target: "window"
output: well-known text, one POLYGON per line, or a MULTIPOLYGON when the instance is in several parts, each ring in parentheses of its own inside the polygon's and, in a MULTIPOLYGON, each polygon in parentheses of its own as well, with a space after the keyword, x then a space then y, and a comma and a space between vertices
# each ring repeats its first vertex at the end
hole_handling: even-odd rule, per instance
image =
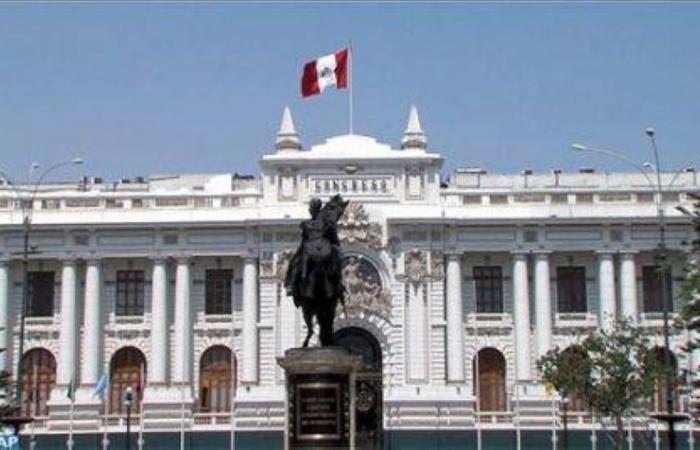
POLYGON ((578 194, 574 197, 576 198, 576 203, 592 203, 593 201, 593 194, 578 194))
POLYGON ((109 405, 111 414, 125 414, 127 408, 124 404, 124 400, 127 389, 131 387, 133 395, 133 401, 132 412, 138 414, 140 411, 141 403, 143 396, 143 386, 145 385, 146 365, 145 357, 141 351, 133 347, 123 347, 116 352, 113 356, 110 363, 110 379, 109 386, 110 394, 109 405))
POLYGON ((54 310, 54 290, 55 276, 53 271, 37 271, 28 273, 28 294, 27 317, 48 317, 53 316, 54 310))
POLYGON ((462 198, 462 202, 464 205, 471 204, 481 204, 482 200, 480 195, 463 195, 462 198))
POLYGON ((679 194, 674 192, 663 192, 661 197, 661 201, 664 202, 679 202, 680 198, 679 199, 679 194))
MULTIPOLYGON (((644 312, 663 312, 662 284, 660 266, 644 266, 642 269, 642 277, 644 312)), ((668 301, 672 303, 672 282, 670 272, 666 273, 666 293, 668 301)), ((668 309, 672 310, 672 306, 668 309)))
POLYGON ((119 316, 135 316, 142 315, 144 311, 144 271, 138 270, 122 270, 117 272, 116 289, 116 314, 119 316))
POLYGON ((522 194, 515 194, 513 197, 513 201, 517 203, 543 203, 547 200, 545 194, 537 193, 524 193, 522 194))
POLYGON ((226 412, 230 411, 230 399, 234 397, 235 383, 234 377, 236 360, 232 356, 230 349, 223 346, 215 346, 206 350, 201 357, 200 366, 200 383, 199 406, 201 412, 226 412))
POLYGON ((585 267, 577 267, 568 266, 557 268, 558 313, 581 313, 586 312, 587 308, 586 282, 585 267))
POLYGON ((551 197, 551 203, 556 204, 564 204, 568 203, 568 194, 552 194, 551 197))
POLYGON ((49 412, 47 402, 56 380, 56 362, 54 357, 48 350, 41 348, 34 348, 23 355, 21 362, 22 366, 21 377, 22 385, 21 412, 24 417, 35 417, 48 416, 49 412))
POLYGON ((498 194, 494 194, 490 196, 490 203, 493 204, 504 204, 508 203, 508 196, 506 195, 498 194))
POLYGON ((205 296, 206 300, 206 314, 231 314, 232 286, 233 271, 225 269, 217 269, 215 270, 206 270, 205 278, 206 278, 205 296))
POLYGON ((473 271, 476 295, 476 313, 503 313, 503 307, 502 272, 500 266, 474 266, 473 271))
POLYGON ((637 193, 637 202, 644 203, 650 203, 654 201, 654 193, 637 193))
POLYGON ((632 199, 632 193, 616 192, 612 192, 610 193, 602 193, 598 195, 598 202, 630 202, 632 199))
POLYGON ((495 412, 507 410, 506 377, 506 362, 502 353, 494 348, 482 348, 474 359, 474 378, 473 383, 474 389, 474 393, 478 400, 477 408, 481 412, 495 412))

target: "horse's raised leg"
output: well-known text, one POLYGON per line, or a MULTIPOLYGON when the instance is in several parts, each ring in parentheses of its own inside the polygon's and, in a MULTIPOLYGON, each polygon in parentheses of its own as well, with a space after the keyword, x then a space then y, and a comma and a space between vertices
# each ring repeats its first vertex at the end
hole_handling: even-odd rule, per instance
POLYGON ((303 343, 303 347, 308 347, 309 341, 313 334, 313 313, 310 307, 308 310, 303 310, 303 314, 304 318, 307 328, 307 334, 305 339, 303 343))

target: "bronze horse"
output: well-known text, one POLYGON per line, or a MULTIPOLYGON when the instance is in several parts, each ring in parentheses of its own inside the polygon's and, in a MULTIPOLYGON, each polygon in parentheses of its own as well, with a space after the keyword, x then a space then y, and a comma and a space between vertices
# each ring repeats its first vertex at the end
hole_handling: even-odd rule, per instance
POLYGON ((342 262, 343 258, 337 231, 337 224, 348 203, 339 195, 335 195, 324 206, 320 199, 311 199, 309 206, 311 218, 300 223, 302 238, 301 244, 290 261, 285 278, 285 287, 288 295, 292 296, 296 307, 301 307, 307 328, 307 335, 302 346, 307 347, 313 332, 313 317, 316 316, 320 329, 320 342, 322 347, 332 345, 333 324, 338 301, 344 306, 344 288, 342 280, 342 262))

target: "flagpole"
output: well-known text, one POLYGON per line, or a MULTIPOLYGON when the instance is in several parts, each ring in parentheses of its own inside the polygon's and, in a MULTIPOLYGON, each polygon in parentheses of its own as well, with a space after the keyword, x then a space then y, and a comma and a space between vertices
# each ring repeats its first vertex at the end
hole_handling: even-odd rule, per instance
MULTIPOLYGON (((235 411, 236 389, 236 385, 238 377, 234 348, 235 348, 234 342, 235 338, 235 317, 234 313, 235 309, 233 295, 231 299, 231 349, 230 347, 231 355, 231 401, 230 414, 231 418, 230 437, 230 450, 235 450, 236 445, 235 440, 235 411)), ((230 291, 233 293, 233 289, 230 291)))
POLYGON ((181 366, 182 372, 180 391, 181 397, 181 413, 180 436, 180 450, 185 450, 185 394, 185 375, 187 368, 185 363, 187 358, 183 357, 181 366))
POLYGON ((480 421, 481 417, 480 392, 480 378, 479 359, 480 345, 481 345, 478 328, 475 328, 476 345, 475 362, 475 366, 476 374, 475 378, 476 402, 476 424, 475 424, 477 435, 477 450, 482 450, 482 439, 480 421))
MULTIPOLYGON (((36 417, 38 410, 38 402, 40 401, 38 387, 38 366, 35 364, 33 368, 33 383, 32 401, 30 404, 30 409, 32 413, 32 416, 36 417)), ((36 421, 32 421, 30 441, 30 450, 34 450, 36 446, 35 433, 36 435, 36 421)))
POLYGON ((354 130, 353 103, 353 61, 354 56, 351 42, 350 40, 348 50, 348 59, 349 90, 348 94, 349 102, 349 133, 350 135, 354 134, 354 130))
POLYGON ((516 409, 515 413, 516 423, 516 450, 521 450, 522 446, 521 428, 520 407, 520 393, 519 384, 517 379, 514 384, 515 388, 515 395, 516 409))
MULTIPOLYGON (((103 450, 108 450, 109 446, 108 433, 108 418, 107 416, 109 411, 109 407, 111 396, 111 386, 108 384, 110 390, 107 394, 106 400, 102 402, 104 406, 103 423, 103 433, 102 446, 103 450)), ((108 383, 111 384, 110 375, 107 375, 108 383)))
POLYGON ((145 389, 146 380, 145 375, 145 370, 143 362, 140 368, 140 390, 141 402, 139 403, 140 415, 138 438, 137 445, 139 450, 143 450, 143 446, 144 442, 143 437, 144 419, 143 396, 145 389))
POLYGON ((69 431, 67 445, 68 450, 72 450, 74 446, 73 439, 73 431, 74 409, 74 401, 75 397, 74 388, 74 384, 73 380, 70 381, 69 390, 70 407, 69 410, 69 431))

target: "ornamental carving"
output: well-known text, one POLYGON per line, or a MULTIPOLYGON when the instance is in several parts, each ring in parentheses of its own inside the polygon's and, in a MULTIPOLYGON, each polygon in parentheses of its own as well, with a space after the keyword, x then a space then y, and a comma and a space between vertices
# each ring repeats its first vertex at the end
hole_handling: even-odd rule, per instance
POLYGON ((275 270, 274 277, 280 282, 284 282, 289 264, 294 254, 294 250, 288 249, 281 252, 277 254, 276 272, 275 270))
POLYGON ((262 278, 269 278, 274 276, 274 264, 271 255, 264 255, 260 260, 260 274, 262 278))
POLYGON ((345 300, 346 308, 345 312, 349 315, 356 315, 361 312, 370 313, 374 313, 388 319, 391 313, 391 294, 388 289, 383 287, 379 274, 371 262, 363 258, 359 258, 354 256, 351 256, 345 259, 343 271, 343 277, 345 289, 345 300))
POLYGON ((424 252, 418 249, 409 250, 405 255, 405 277, 414 284, 419 282, 428 276, 426 256, 424 252))
POLYGON ((361 244, 376 250, 382 248, 382 228, 380 224, 376 222, 371 222, 368 214, 361 203, 354 202, 350 202, 345 211, 338 224, 338 230, 339 238, 344 242, 350 244, 361 244))
POLYGON ((444 279, 444 255, 442 251, 432 251, 431 254, 431 268, 430 273, 433 280, 440 280, 444 279))

